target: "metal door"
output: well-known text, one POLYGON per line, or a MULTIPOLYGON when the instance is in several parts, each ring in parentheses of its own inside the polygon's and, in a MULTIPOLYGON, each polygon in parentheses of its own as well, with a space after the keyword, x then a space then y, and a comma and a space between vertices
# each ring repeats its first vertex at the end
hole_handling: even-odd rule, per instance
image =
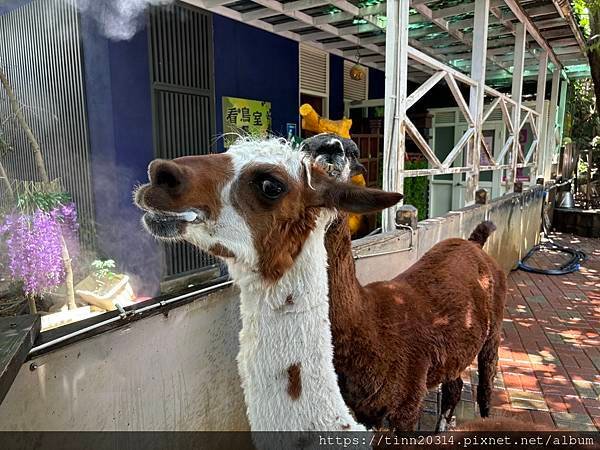
MULTIPOLYGON (((153 105, 155 156, 168 159, 190 155, 207 154, 211 152, 213 136, 215 132, 214 79, 212 37, 212 20, 209 13, 187 5, 176 4, 166 7, 156 7, 151 9, 149 15, 149 32, 153 105)), ((166 267, 165 279, 216 266, 216 260, 211 256, 199 251, 188 244, 165 244, 166 267)))

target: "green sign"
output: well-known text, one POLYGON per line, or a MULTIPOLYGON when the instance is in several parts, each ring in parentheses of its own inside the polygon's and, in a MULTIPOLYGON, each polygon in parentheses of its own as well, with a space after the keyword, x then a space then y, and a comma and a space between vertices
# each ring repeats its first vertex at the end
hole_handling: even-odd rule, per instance
POLYGON ((224 143, 226 149, 236 140, 239 135, 244 136, 254 136, 263 137, 267 135, 271 128, 271 103, 269 102, 229 97, 222 97, 223 113, 223 121, 224 143))

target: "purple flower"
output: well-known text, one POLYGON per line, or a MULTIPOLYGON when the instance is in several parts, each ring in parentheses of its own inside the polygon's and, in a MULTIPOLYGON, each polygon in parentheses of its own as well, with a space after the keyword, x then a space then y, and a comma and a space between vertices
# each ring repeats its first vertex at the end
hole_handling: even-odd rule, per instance
POLYGON ((71 203, 56 208, 48 212, 37 210, 33 215, 19 214, 8 215, 0 225, 0 233, 5 236, 8 249, 9 269, 13 278, 23 282, 25 294, 32 295, 38 295, 48 291, 63 283, 65 278, 65 270, 62 258, 62 237, 64 237, 70 251, 72 246, 75 253, 78 241, 77 236, 78 226, 75 205, 71 203))

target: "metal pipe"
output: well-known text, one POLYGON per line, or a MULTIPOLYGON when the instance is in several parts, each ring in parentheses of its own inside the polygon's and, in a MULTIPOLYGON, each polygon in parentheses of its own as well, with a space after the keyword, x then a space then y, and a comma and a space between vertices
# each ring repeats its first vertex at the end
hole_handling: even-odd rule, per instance
POLYGON ((67 334, 58 338, 40 345, 32 348, 29 353, 30 355, 34 353, 48 348, 59 343, 84 334, 106 325, 120 321, 128 317, 144 313, 187 298, 216 290, 233 284, 233 280, 230 280, 216 285, 191 292, 166 300, 155 303, 139 309, 128 311, 124 314, 122 313, 119 315, 103 321, 67 334))

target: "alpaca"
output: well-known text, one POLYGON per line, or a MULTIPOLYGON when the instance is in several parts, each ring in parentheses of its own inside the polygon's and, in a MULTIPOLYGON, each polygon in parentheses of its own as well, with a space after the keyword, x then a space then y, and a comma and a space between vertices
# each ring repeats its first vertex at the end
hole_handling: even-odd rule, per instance
MULTIPOLYGON (((325 245, 329 256, 330 314, 334 346, 334 364, 339 377, 342 394, 359 422, 371 427, 380 427, 387 421, 391 428, 404 431, 414 429, 418 421, 423 401, 428 390, 442 384, 442 411, 436 429, 443 430, 450 419, 460 398, 463 384, 460 376, 477 355, 479 375, 477 398, 482 418, 489 415, 491 394, 496 366, 506 292, 506 276, 497 263, 481 249, 495 227, 489 221, 480 224, 468 240, 449 239, 437 244, 409 269, 392 280, 361 286, 356 277, 350 235, 343 212, 333 222, 327 231, 325 245)), ((360 169, 360 163, 353 161, 353 150, 346 151, 343 139, 335 145, 335 135, 331 135, 325 151, 308 138, 302 147, 313 159, 337 174, 343 174, 360 169)), ((347 181, 339 175, 338 181, 347 181)))
POLYGON ((397 203, 402 196, 373 189, 366 189, 335 181, 284 140, 278 139, 259 140, 244 138, 234 144, 227 153, 152 161, 148 170, 150 182, 136 190, 135 203, 144 211, 143 224, 148 231, 159 239, 184 240, 226 261, 232 276, 240 287, 242 328, 239 338, 240 348, 237 360, 250 424, 252 431, 323 431, 366 430, 352 416, 341 395, 333 365, 333 352, 329 312, 326 252, 324 242, 326 228, 336 210, 361 213, 376 211, 397 203))

